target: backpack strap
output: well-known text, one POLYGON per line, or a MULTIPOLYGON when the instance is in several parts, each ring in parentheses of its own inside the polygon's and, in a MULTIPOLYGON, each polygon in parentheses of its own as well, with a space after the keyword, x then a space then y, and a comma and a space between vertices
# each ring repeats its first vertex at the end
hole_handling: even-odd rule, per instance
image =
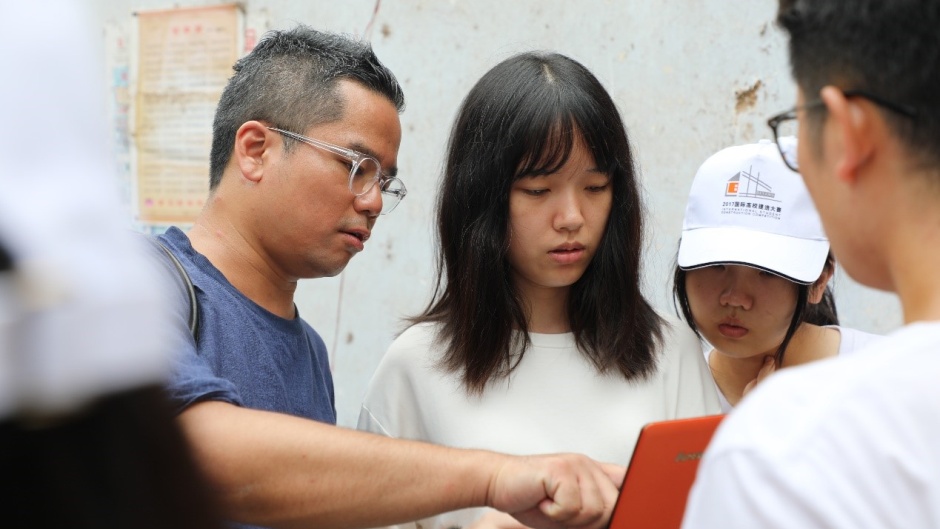
POLYGON ((194 339, 198 339, 198 308, 196 295, 194 286, 188 274, 182 264, 179 260, 159 238, 151 237, 152 240, 156 242, 175 267, 184 285, 188 295, 189 301, 189 320, 188 322, 190 331, 194 339))
POLYGON ((8 271, 13 269, 13 259, 1 243, 0 245, 0 272, 8 271))

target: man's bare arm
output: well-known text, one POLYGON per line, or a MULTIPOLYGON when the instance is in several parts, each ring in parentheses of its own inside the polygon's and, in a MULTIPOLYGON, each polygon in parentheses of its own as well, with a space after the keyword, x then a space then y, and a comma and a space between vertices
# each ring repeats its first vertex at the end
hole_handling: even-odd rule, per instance
POLYGON ((200 465, 219 494, 226 516, 236 521, 278 527, 373 527, 419 519, 438 513, 473 506, 488 506, 513 513, 528 525, 541 528, 581 527, 588 529, 603 527, 610 515, 623 474, 623 467, 601 465, 583 456, 569 455, 514 457, 487 451, 461 450, 379 436, 276 413, 247 409, 225 403, 208 401, 191 406, 179 416, 200 465))

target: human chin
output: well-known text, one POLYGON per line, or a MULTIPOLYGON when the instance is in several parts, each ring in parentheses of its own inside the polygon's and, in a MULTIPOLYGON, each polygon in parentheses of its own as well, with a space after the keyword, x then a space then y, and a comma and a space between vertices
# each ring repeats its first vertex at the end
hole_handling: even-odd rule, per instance
POLYGON ((706 335, 706 341, 721 354, 731 358, 742 359, 751 358, 764 355, 764 351, 759 350, 740 342, 727 340, 720 337, 708 338, 706 335))
POLYGON ((749 347, 739 339, 734 339, 723 336, 716 326, 705 326, 696 321, 696 327, 704 340, 711 346, 726 355, 738 358, 742 358, 752 356, 751 346, 749 347))
POLYGON ((344 253, 346 254, 329 260, 317 259, 310 263, 311 272, 305 278, 334 277, 342 273, 355 253, 344 253))
POLYGON ((573 267, 563 272, 566 272, 562 275, 561 282, 565 284, 562 286, 570 286, 574 284, 580 280, 583 276, 587 268, 587 264, 583 264, 585 265, 573 267))

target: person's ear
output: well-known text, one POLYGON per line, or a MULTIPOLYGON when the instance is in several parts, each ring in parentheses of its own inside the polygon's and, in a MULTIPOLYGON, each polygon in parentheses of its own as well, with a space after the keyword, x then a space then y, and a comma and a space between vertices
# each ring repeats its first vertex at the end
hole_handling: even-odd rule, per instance
POLYGON ((875 145, 872 135, 874 118, 877 112, 867 100, 847 98, 840 88, 829 85, 820 90, 820 96, 828 110, 831 129, 836 135, 826 149, 833 145, 838 147, 838 153, 834 159, 834 167, 837 178, 848 183, 852 182, 857 178, 859 171, 872 157, 875 145))
POLYGON ((812 304, 817 304, 821 302, 827 286, 834 273, 833 269, 834 268, 827 263, 820 276, 808 289, 808 302, 812 304))
POLYGON ((257 121, 248 121, 241 125, 237 131, 232 155, 243 177, 253 182, 257 182, 261 180, 263 173, 265 159, 272 146, 268 129, 265 125, 257 121))

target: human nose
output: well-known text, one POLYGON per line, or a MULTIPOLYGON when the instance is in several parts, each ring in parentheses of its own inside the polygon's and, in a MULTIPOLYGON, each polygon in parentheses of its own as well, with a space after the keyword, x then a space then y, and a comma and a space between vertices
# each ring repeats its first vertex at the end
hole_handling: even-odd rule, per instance
POLYGON ((383 200, 379 184, 374 184, 369 190, 362 194, 355 197, 354 206, 357 212, 364 213, 370 217, 376 217, 381 213, 383 205, 383 200))
POLYGON ((560 194, 559 200, 558 211, 555 216, 555 229, 565 231, 576 231, 583 225, 584 221, 581 204, 577 197, 570 193, 560 194))
POLYGON ((738 273, 731 271, 727 276, 720 295, 720 302, 722 306, 735 307, 747 310, 751 310, 753 303, 753 297, 745 279, 738 273))

